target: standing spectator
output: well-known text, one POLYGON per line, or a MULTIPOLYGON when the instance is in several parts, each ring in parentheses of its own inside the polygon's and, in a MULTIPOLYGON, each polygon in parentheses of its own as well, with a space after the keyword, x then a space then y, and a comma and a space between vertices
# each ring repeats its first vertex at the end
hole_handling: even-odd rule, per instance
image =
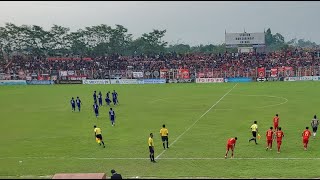
POLYGON ((111 171, 112 177, 111 175, 111 179, 122 179, 122 178, 121 174, 118 174, 113 168, 111 171))

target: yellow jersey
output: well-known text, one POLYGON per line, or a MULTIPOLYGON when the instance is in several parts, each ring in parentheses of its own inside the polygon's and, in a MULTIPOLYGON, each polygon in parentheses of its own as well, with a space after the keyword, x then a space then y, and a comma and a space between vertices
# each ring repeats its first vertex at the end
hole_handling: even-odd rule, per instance
POLYGON ((163 136, 168 136, 168 129, 166 128, 161 128, 160 131, 160 135, 163 136))
POLYGON ((95 128, 94 131, 96 134, 96 135, 101 134, 101 129, 99 128, 95 128))
POLYGON ((154 143, 152 138, 150 136, 148 140, 148 145, 150 146, 154 146, 154 143))
POLYGON ((257 124, 253 124, 251 127, 252 132, 253 131, 257 131, 258 127, 258 125, 257 124))

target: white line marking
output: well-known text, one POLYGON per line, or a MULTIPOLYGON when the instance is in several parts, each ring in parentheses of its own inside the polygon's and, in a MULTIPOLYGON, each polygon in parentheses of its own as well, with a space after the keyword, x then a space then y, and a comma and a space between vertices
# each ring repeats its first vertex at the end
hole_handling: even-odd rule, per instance
POLYGON ((161 98, 154 100, 150 101, 150 103, 154 103, 158 101, 163 101, 168 102, 164 99, 170 99, 168 98, 161 98))
MULTIPOLYGON (((174 140, 170 145, 170 146, 174 146, 172 145, 175 144, 175 142, 176 142, 187 132, 203 117, 214 107, 226 96, 238 85, 238 83, 235 85, 226 93, 214 104, 203 114, 187 129, 174 140)), ((164 150, 154 159, 158 159, 166 150, 164 150)))
MULTIPOLYGON (((87 160, 149 160, 149 158, 125 158, 127 157, 119 158, 108 158, 98 157, 0 157, 0 159, 17 159, 21 160, 26 159, 64 159, 62 160, 68 159, 87 160)), ((317 157, 313 158, 297 158, 293 157, 281 158, 243 158, 239 157, 241 158, 229 158, 227 159, 242 160, 320 160, 320 158, 317 157)), ((222 157, 220 158, 215 157, 209 158, 211 157, 205 158, 206 157, 198 158, 192 158, 188 157, 190 158, 159 158, 157 159, 166 160, 223 160, 226 158, 222 157)))
POLYGON ((289 100, 287 98, 276 96, 262 95, 246 95, 234 94, 230 94, 228 95, 235 96, 255 96, 266 97, 277 98, 285 100, 284 102, 276 104, 269 105, 258 107, 254 107, 257 108, 261 108, 270 107, 277 106, 287 103, 289 100))

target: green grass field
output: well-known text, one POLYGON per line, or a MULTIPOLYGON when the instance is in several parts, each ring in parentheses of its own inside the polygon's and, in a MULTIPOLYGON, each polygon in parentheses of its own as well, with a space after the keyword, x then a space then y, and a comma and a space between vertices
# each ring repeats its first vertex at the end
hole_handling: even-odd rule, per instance
POLYGON ((318 106, 320 82, 271 82, 267 83, 240 83, 235 87, 236 83, 210 84, 175 84, 153 85, 72 85, 34 86, 0 86, 0 117, 1 121, 0 132, 0 178, 41 176, 48 177, 56 173, 95 172, 104 172, 110 175, 110 169, 116 169, 125 178, 130 178, 138 176, 142 178, 181 178, 194 177, 229 178, 313 178, 320 177, 320 170, 316 168, 320 165, 320 133, 315 139, 311 138, 308 151, 303 150, 301 134, 306 126, 310 126, 310 122, 314 114, 320 115, 318 106), (100 109, 100 117, 96 119, 92 110, 92 94, 94 90, 102 91, 104 97, 108 90, 114 90, 118 91, 120 104, 114 108, 117 115, 115 128, 111 126, 108 115, 108 108, 105 106, 100 109), (271 151, 265 151, 265 133, 272 124, 272 117, 279 112, 280 124, 285 134, 281 154, 276 154, 276 147, 271 151), (227 138, 238 136, 234 159, 224 159, 227 138), (162 124, 166 124, 169 131, 169 142, 173 143, 170 149, 163 152, 162 144, 159 133, 162 124), (247 142, 251 135, 250 127, 253 120, 257 120, 262 137, 257 144, 247 142), (154 132, 155 150, 155 156, 161 155, 155 164, 150 162, 147 141, 150 132, 154 132), (104 150, 95 141, 93 130, 95 124, 102 128, 104 140, 107 146, 104 150), (70 101, 72 96, 80 96, 83 103, 82 112, 71 112, 70 101))

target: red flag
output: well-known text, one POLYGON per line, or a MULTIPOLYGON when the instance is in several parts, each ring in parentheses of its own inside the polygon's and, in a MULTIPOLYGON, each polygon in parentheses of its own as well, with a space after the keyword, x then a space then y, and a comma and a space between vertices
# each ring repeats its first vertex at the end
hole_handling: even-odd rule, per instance
POLYGON ((189 79, 190 78, 189 74, 189 70, 187 69, 179 69, 178 71, 178 75, 179 79, 189 79))
POLYGON ((265 68, 263 67, 259 68, 258 69, 258 77, 261 78, 265 78, 265 68))
POLYGON ((278 71, 278 69, 276 68, 272 68, 271 71, 271 77, 277 77, 278 71))

